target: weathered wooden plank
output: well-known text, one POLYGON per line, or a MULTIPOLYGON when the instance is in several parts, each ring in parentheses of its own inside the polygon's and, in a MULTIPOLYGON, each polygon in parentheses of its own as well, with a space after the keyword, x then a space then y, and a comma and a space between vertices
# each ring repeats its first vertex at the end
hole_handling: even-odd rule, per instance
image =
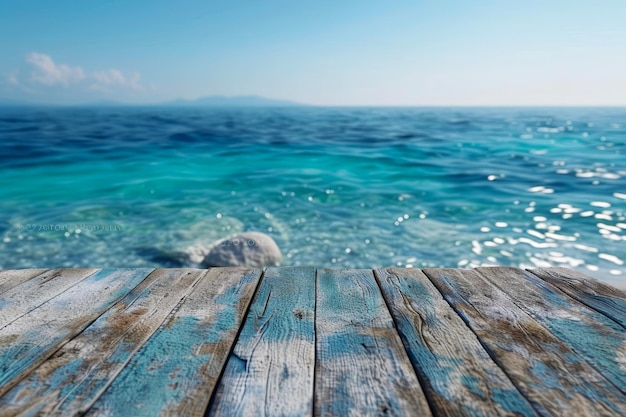
POLYGON ((539 268, 530 270, 531 273, 552 284, 573 298, 579 301, 610 318, 626 329, 626 292, 613 287, 577 271, 565 268, 539 268))
POLYGON ((543 415, 610 416, 626 415, 626 397, 589 364, 566 345, 522 310, 503 292, 476 271, 449 269, 424 269, 426 274, 448 302, 478 336, 481 343, 538 412, 543 415))
POLYGON ((316 319, 315 412, 315 416, 431 415, 429 406, 375 280, 371 270, 334 270, 324 269, 317 272, 316 319))
POLYGON ((108 388, 85 415, 180 416, 204 416, 211 394, 228 357, 261 275, 261 270, 244 268, 218 268, 209 270, 179 306, 134 356, 108 388))
POLYGON ((209 415, 214 416, 295 416, 313 415, 313 397, 315 346, 314 320, 315 306, 315 270, 311 268, 270 268, 265 273, 237 342, 214 394, 209 415))
POLYGON ((16 270, 0 270, 0 294, 37 276, 47 271, 47 269, 20 269, 16 270))
POLYGON ((405 346, 435 415, 442 416, 536 416, 535 411, 484 349, 476 336, 443 298, 439 292, 419 269, 376 269, 375 274, 405 346))
POLYGON ((38 307, 45 302, 61 293, 83 279, 96 272, 98 269, 54 269, 43 273, 7 291, 0 296, 0 329, 38 307))
POLYGON ((147 276, 151 269, 103 269, 76 284, 66 291, 51 299, 39 307, 0 330, 0 395, 3 395, 25 376, 39 365, 70 339, 75 336, 135 287, 147 276))
POLYGON ((493 268, 477 268, 478 272, 510 296, 514 303, 571 348, 583 357, 619 389, 626 394, 626 333, 621 326, 602 314, 569 297, 546 282, 526 271, 517 268, 499 267, 493 268))
POLYGON ((71 340, 0 399, 0 415, 81 415, 90 407, 140 348, 186 295, 191 291, 194 285, 207 271, 190 269, 161 269, 153 272, 119 302, 100 317, 75 338, 71 340))

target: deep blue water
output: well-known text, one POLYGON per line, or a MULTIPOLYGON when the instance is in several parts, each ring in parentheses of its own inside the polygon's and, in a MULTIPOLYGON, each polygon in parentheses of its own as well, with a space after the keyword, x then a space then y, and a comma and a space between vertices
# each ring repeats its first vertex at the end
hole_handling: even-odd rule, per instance
POLYGON ((0 268, 91 266, 194 266, 194 248, 239 231, 257 230, 272 235, 283 251, 285 265, 368 268, 386 266, 469 267, 487 264, 522 266, 567 266, 625 287, 626 276, 626 109, 567 109, 325 108, 259 109, 74 108, 0 109, 0 268))

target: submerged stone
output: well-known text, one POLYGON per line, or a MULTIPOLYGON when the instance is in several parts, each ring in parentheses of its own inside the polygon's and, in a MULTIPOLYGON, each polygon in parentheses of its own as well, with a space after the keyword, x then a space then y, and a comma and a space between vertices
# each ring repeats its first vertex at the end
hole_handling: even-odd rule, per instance
POLYGON ((257 232, 246 232, 216 241, 210 247, 208 252, 202 261, 202 265, 206 267, 221 267, 238 266, 259 267, 278 266, 282 260, 282 256, 279 248, 275 241, 269 236, 265 234, 257 232))

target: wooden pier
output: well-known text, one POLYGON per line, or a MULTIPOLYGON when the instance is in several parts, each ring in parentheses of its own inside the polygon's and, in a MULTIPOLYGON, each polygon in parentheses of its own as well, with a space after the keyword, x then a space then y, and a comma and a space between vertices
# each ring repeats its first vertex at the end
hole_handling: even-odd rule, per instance
POLYGON ((264 270, 242 268, 184 269, 69 269, 0 271, 0 416, 70 415, 105 416, 398 416, 626 416, 626 293, 570 270, 557 268, 531 270, 497 267, 472 270, 426 269, 337 270, 306 268, 272 268, 264 270))

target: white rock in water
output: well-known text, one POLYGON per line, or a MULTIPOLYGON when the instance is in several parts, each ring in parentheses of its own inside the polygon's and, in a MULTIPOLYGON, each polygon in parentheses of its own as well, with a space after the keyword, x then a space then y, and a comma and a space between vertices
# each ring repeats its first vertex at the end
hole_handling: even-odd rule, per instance
POLYGON ((275 241, 267 235, 257 232, 247 232, 239 234, 214 242, 210 247, 209 251, 202 261, 203 266, 208 267, 215 267, 242 266, 255 267, 278 266, 282 260, 282 256, 279 248, 275 241))

